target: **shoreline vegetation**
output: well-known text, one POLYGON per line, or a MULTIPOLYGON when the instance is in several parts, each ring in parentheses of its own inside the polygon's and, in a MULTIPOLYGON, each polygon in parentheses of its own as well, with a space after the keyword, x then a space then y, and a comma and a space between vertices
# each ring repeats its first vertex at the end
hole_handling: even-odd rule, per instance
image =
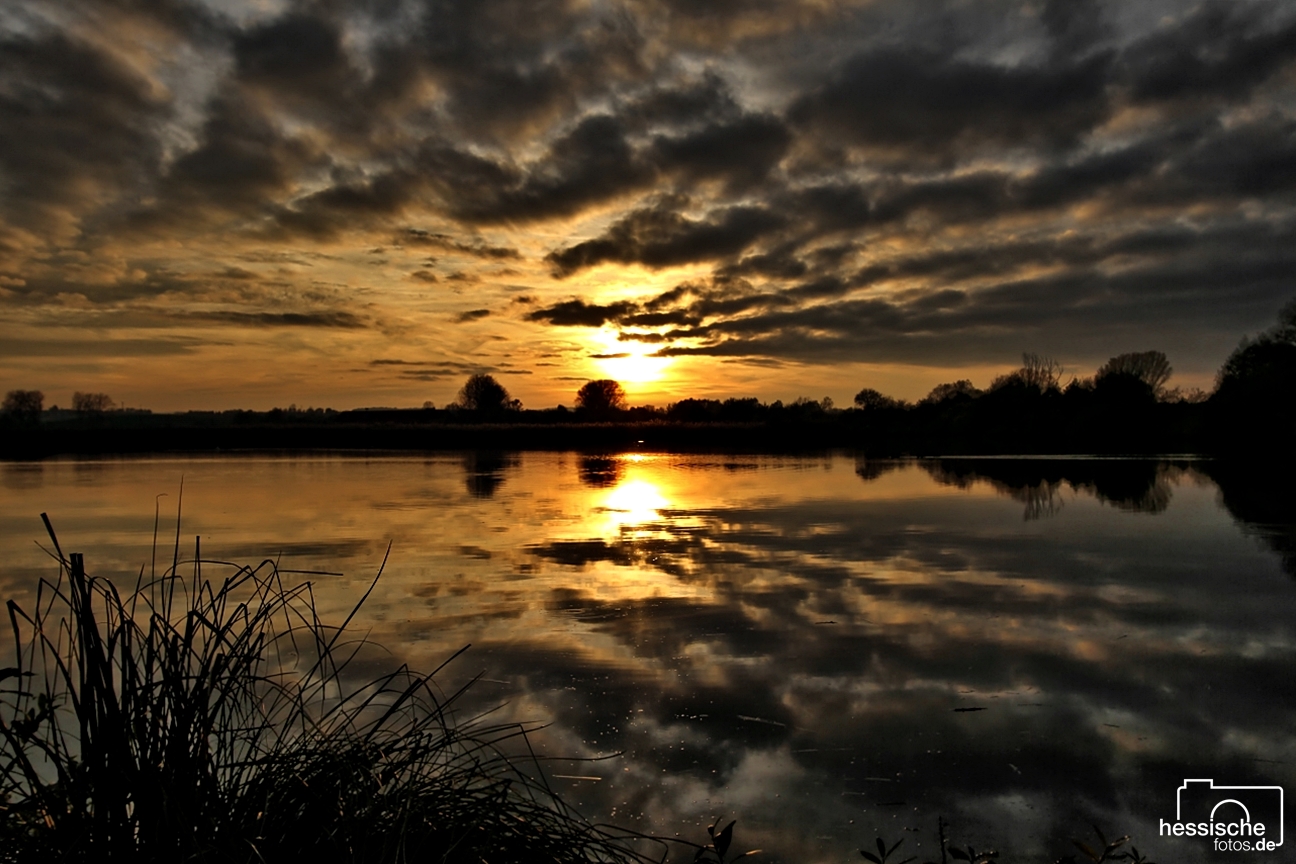
POLYGON ((850 449, 868 453, 871 458, 1029 455, 1154 456, 1177 454, 1230 457, 1258 455, 1258 451, 1287 453, 1296 434, 1291 407, 1122 399, 1080 398, 1059 392, 991 394, 941 403, 832 410, 813 402, 789 406, 751 404, 757 400, 684 400, 659 416, 645 417, 635 408, 613 417, 584 418, 571 411, 517 411, 495 417, 451 409, 373 409, 350 411, 239 411, 162 414, 129 413, 47 418, 40 423, 0 424, 0 459, 28 459, 67 455, 105 455, 263 451, 377 451, 552 450, 769 453, 850 449))
POLYGON ((447 695, 434 679, 464 648, 428 675, 402 665, 370 678, 380 647, 347 630, 373 585, 339 627, 320 620, 310 585, 267 560, 254 567, 202 559, 196 540, 192 560, 181 560, 178 536, 170 568, 159 574, 142 569, 133 589, 90 575, 81 554, 64 554, 44 513, 59 571, 55 581, 42 580, 31 610, 7 603, 14 649, 0 671, 0 861, 265 862, 269 861, 364 862, 594 862, 644 864, 665 858, 665 842, 584 820, 548 787, 540 757, 530 752, 525 724, 491 722, 486 714, 465 718, 457 704, 472 682, 447 695))
POLYGON ((865 386, 849 408, 837 408, 829 398, 764 403, 755 398, 686 398, 662 408, 629 405, 620 383, 606 379, 588 382, 576 393, 575 408, 527 409, 488 373, 470 376, 452 405, 336 411, 322 408, 212 411, 157 414, 142 410, 116 410, 109 394, 77 392, 71 410, 44 407, 41 391, 9 390, 0 413, 0 458, 30 459, 59 455, 288 450, 619 450, 780 452, 851 448, 874 457, 1073 454, 1102 455, 1196 454, 1229 457, 1287 454, 1296 435, 1296 301, 1284 308, 1275 327, 1240 344, 1219 371, 1211 393, 1167 388, 1173 370, 1162 351, 1149 351, 1112 356, 1091 378, 1063 380, 1063 368, 1049 358, 1025 353, 1021 367, 980 389, 968 380, 944 383, 912 405, 865 386))

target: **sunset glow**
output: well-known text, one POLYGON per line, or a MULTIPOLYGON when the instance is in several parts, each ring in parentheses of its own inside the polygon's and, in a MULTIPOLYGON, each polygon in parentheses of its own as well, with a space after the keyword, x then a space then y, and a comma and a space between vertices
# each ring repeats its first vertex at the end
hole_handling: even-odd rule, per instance
POLYGON ((48 404, 67 405, 73 391, 104 391, 124 406, 170 409, 446 405, 472 373, 493 374, 526 406, 570 405, 585 380, 616 378, 635 401, 662 404, 692 396, 849 401, 865 385, 912 401, 938 383, 968 378, 980 388, 1033 351, 1084 377, 1116 353, 1163 350, 1174 367, 1173 387, 1206 387, 1239 338, 1267 327, 1290 294, 1296 182, 1292 170, 1296 12, 1286 3, 934 3, 779 0, 763 4, 470 2, 210 3, 193 0, 123 8, 96 0, 20 2, 0 17, 0 178, 0 385, 45 392, 48 404))
POLYGON ((602 376, 619 381, 632 393, 639 389, 634 386, 661 381, 669 376, 669 371, 674 362, 672 358, 654 356, 655 349, 651 346, 635 341, 624 342, 618 341, 616 331, 602 330, 597 334, 601 343, 598 362, 602 376))

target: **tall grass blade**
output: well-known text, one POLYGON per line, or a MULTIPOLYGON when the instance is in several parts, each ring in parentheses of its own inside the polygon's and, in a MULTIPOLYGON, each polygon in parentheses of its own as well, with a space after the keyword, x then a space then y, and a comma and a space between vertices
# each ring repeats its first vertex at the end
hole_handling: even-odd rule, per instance
POLYGON ((202 560, 198 538, 189 578, 180 577, 179 530, 169 570, 140 577, 124 596, 111 581, 91 576, 80 553, 64 555, 48 517, 43 517, 60 567, 55 581, 41 580, 30 612, 8 602, 15 663, 0 665, 0 860, 187 862, 475 862, 646 862, 664 857, 662 846, 635 845, 635 835, 589 824, 547 788, 522 724, 489 722, 489 713, 457 721, 468 685, 444 697, 432 677, 401 666, 377 678, 357 680, 349 670, 356 656, 374 646, 347 630, 376 585, 374 580, 340 627, 321 622, 310 583, 288 584, 272 560, 250 567, 202 560))

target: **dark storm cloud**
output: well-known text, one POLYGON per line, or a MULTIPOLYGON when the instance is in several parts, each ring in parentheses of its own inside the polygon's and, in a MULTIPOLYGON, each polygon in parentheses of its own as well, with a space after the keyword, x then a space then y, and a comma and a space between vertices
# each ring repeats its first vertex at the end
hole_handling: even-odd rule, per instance
POLYGON ((991 144, 1063 146, 1100 123, 1109 110, 1106 88, 1110 58, 1102 56, 1058 68, 1006 67, 907 48, 891 48, 853 57, 828 83, 791 106, 790 117, 802 128, 843 144, 884 149, 903 148, 902 158, 944 157, 957 148, 991 144))
POLYGON ((1238 99, 1271 77, 1296 56, 1296 22, 1290 21, 1274 26, 1268 20, 1274 8, 1264 4, 1212 2, 1203 4, 1192 10, 1179 26, 1163 30, 1135 43, 1125 54, 1125 80, 1137 101, 1156 101, 1176 99, 1199 101, 1222 97, 1238 99))
POLYGON ((730 192, 740 192, 762 181, 787 151, 793 136, 783 122, 772 116, 745 115, 730 122, 721 122, 678 137, 661 136, 655 139, 652 149, 654 160, 665 169, 674 171, 680 181, 689 182, 716 177, 724 179, 730 192))
MULTIPOLYGON (((1050 350, 1105 351, 1113 338, 1124 344, 1159 328, 1181 329, 1194 319, 1208 316, 1224 292, 1231 301, 1215 311, 1238 330, 1274 296, 1290 289, 1288 275, 1296 254, 1281 248, 1292 222, 1258 223, 1241 220, 1203 230, 1185 226, 1143 229, 1103 239, 1082 235, 1059 242, 1051 239, 921 252, 862 267, 841 277, 802 282, 777 292, 759 291, 740 280, 685 285, 638 305, 623 303, 589 317, 552 315, 567 325, 616 323, 624 327, 666 327, 661 333, 623 332, 622 338, 663 345, 660 354, 783 358, 811 362, 900 359, 916 363, 958 363, 984 356, 1001 342, 1000 327, 1012 328, 1029 349, 1041 331, 1053 334, 1050 350), (878 285, 902 285, 914 279, 961 287, 901 289, 883 297, 850 297, 852 290, 878 285), (1111 321, 1112 307, 1103 298, 1120 298, 1119 322, 1111 321), (1025 277, 1018 274, 1043 268, 1052 275, 1025 277)), ((1005 348, 999 358, 1009 361, 1016 354, 1005 348)), ((549 321, 550 310, 538 310, 538 316, 549 321)))
POLYGON ((159 180, 160 205, 141 209, 132 216, 139 226, 164 232, 176 215, 188 222, 231 215, 262 219, 281 207, 277 202, 290 192, 297 176, 305 170, 323 168, 328 159, 308 142, 283 136, 274 118, 253 107, 236 94, 220 94, 209 104, 207 117, 201 129, 201 145, 180 157, 159 180))
POLYGON ((1089 49, 1111 34, 1111 27, 1104 17, 1101 4, 1092 0, 1047 0, 1040 12, 1040 19, 1054 45, 1055 51, 1062 56, 1070 56, 1089 49))
POLYGON ((304 95, 314 100, 351 86, 355 73, 342 45, 342 33, 336 23, 323 18, 301 13, 290 13, 284 17, 236 35, 232 45, 238 74, 244 81, 265 86, 281 94, 304 95))
MULTIPOLYGON (((570 215, 596 203, 647 189, 663 181, 686 187, 704 180, 719 180, 733 194, 759 183, 779 161, 792 138, 782 121, 768 115, 714 116, 698 128, 684 128, 678 135, 657 134, 648 142, 633 141, 663 110, 659 104, 631 104, 623 114, 590 114, 555 139, 541 159, 522 164, 482 156, 445 143, 430 142, 419 152, 417 165, 427 183, 454 215, 468 222, 488 224, 504 221, 523 222, 570 215)), ((661 103, 663 94, 649 96, 649 103, 661 103)))
POLYGON ((424 170, 454 215, 467 221, 487 223, 509 220, 528 221, 574 214, 588 205, 644 186, 652 177, 649 166, 639 159, 624 137, 625 130, 618 119, 609 115, 595 115, 585 118, 555 142, 541 162, 524 168, 500 163, 446 146, 432 146, 420 154, 419 167, 424 170))
POLYGON ((100 197, 110 198, 129 189, 134 181, 155 171, 162 149, 150 126, 165 112, 165 104, 142 77, 121 61, 69 34, 56 32, 27 35, 5 34, 0 39, 0 107, 0 170, 5 192, 0 197, 0 256, 22 256, 24 243, 19 234, 38 231, 47 242, 64 240, 66 213, 90 210, 100 197))
POLYGON ((740 206, 714 211, 701 220, 692 220, 674 211, 670 202, 663 202, 658 206, 636 211, 614 225, 602 237, 552 253, 546 258, 553 264, 556 275, 562 276, 605 262, 638 263, 655 269, 668 266, 725 257, 741 251, 760 235, 781 226, 785 220, 766 209, 740 206))
POLYGON ((639 56, 644 43, 635 19, 625 9, 574 6, 561 0, 492 0, 476 3, 430 0, 420 4, 423 14, 409 41, 396 49, 410 54, 419 69, 448 90, 448 110, 460 132, 478 140, 501 140, 550 123, 556 117, 573 113, 580 96, 602 90, 608 83, 639 78, 646 71, 639 56))
POLYGON ((1028 171, 982 170, 919 180, 884 179, 857 183, 829 182, 784 192, 775 198, 779 211, 795 213, 822 232, 898 227, 919 216, 946 225, 985 222, 1022 213, 1045 213, 1083 202, 1116 208, 1135 218, 1154 206, 1206 203, 1228 204, 1266 192, 1270 198, 1292 191, 1296 149, 1293 121, 1277 114, 1272 114, 1226 127, 1213 120, 1171 125, 1159 133, 1121 147, 1050 162, 1028 171))

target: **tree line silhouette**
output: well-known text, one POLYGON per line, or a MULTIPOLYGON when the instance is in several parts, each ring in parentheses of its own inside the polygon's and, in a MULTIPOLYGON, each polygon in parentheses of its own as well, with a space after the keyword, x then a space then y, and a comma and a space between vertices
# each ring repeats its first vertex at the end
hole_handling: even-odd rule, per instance
POLYGON ((1064 381, 1064 368, 1050 357, 1025 353, 1020 368, 994 379, 984 390, 965 379, 940 384, 913 404, 865 386, 850 405, 840 409, 828 398, 765 403, 755 398, 684 398, 663 408, 629 405, 624 388, 611 378, 588 381, 575 393, 575 408, 526 409, 490 374, 470 375, 452 404, 438 409, 429 401, 420 409, 284 409, 156 415, 118 412, 107 393, 76 393, 72 411, 42 410, 43 394, 34 390, 10 390, 0 411, 4 454, 244 447, 620 447, 630 443, 682 448, 781 449, 848 446, 878 455, 1187 453, 1196 452, 1285 455, 1296 436, 1296 301, 1283 308, 1276 326, 1240 343, 1220 368, 1212 393, 1167 387, 1174 371, 1164 352, 1153 350, 1115 355, 1088 377, 1064 381), (94 427, 94 442, 78 432, 94 427))

